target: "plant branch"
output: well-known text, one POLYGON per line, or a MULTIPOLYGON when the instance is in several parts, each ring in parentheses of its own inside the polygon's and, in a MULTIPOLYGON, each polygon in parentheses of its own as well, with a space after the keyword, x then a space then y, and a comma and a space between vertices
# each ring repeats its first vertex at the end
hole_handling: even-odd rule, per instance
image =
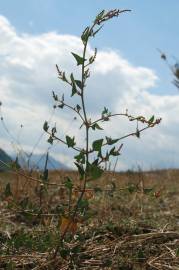
MULTIPOLYGON (((60 138, 48 131, 46 131, 46 133, 53 137, 54 140, 57 140, 64 144, 68 146, 67 142, 66 142, 62 139, 60 138)), ((83 150, 79 147, 76 147, 72 146, 74 147, 71 146, 72 149, 78 152, 81 152, 83 150)))
POLYGON ((105 117, 106 116, 103 116, 100 118, 94 121, 89 125, 92 126, 96 123, 100 122, 101 120, 102 122, 107 121, 104 119, 106 119, 110 120, 108 119, 115 116, 124 116, 128 117, 128 114, 126 113, 118 113, 114 114, 111 114, 105 117))
POLYGON ((75 109, 75 108, 70 105, 66 104, 68 103, 63 102, 63 105, 68 108, 72 110, 73 111, 78 114, 82 121, 83 123, 84 121, 84 119, 80 112, 75 109))

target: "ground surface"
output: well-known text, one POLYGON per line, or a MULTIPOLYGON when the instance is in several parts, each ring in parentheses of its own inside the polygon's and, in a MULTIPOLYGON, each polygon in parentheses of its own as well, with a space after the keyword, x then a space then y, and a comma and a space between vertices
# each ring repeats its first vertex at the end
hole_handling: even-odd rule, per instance
MULTIPOLYGON (((130 172, 118 174, 114 173, 107 173, 99 180, 88 184, 88 189, 85 195, 85 199, 90 204, 84 209, 85 215, 78 216, 64 242, 60 247, 54 259, 54 251, 59 244, 60 235, 63 231, 65 222, 66 212, 69 207, 69 194, 61 185, 67 175, 73 179, 75 188, 81 185, 75 172, 50 172, 49 183, 58 183, 58 185, 49 185, 46 189, 33 179, 40 179, 38 175, 34 174, 32 179, 22 176, 17 176, 11 173, 0 173, 0 253, 0 269, 102 269, 126 270, 139 269, 171 269, 175 270, 179 269, 179 171, 175 170, 166 171, 146 172, 130 172)), ((78 188, 71 193, 71 208, 78 195, 78 188)))

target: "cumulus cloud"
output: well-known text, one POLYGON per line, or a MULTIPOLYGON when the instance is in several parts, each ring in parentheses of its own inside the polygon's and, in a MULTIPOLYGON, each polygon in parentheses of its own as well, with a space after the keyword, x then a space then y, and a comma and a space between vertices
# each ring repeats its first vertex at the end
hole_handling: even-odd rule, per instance
MULTIPOLYGON (((58 80, 55 68, 56 63, 69 74, 76 69, 75 62, 70 52, 81 53, 82 47, 80 38, 72 35, 62 35, 56 32, 52 32, 36 35, 31 35, 24 33, 18 33, 8 20, 4 17, 0 15, 0 94, 3 105, 3 113, 9 129, 15 138, 18 138, 20 124, 23 124, 24 128, 19 139, 24 148, 29 152, 42 134, 42 126, 45 120, 52 119, 52 121, 57 123, 57 127, 61 136, 68 134, 75 134, 80 144, 84 143, 83 135, 78 128, 78 123, 73 120, 74 115, 66 111, 53 112, 53 102, 50 91, 54 90, 61 95, 64 91, 69 102, 74 102, 69 98, 70 94, 66 86, 58 80)), ((179 130, 178 126, 179 122, 177 115, 179 115, 179 96, 151 94, 149 90, 156 85, 158 78, 155 72, 148 68, 135 66, 122 56, 120 52, 112 49, 98 51, 97 59, 91 70, 91 78, 89 79, 86 96, 86 101, 88 110, 93 118, 100 113, 104 106, 108 107, 110 111, 117 112, 124 112, 127 108, 131 114, 138 115, 144 115, 148 117, 154 114, 163 118, 162 124, 158 127, 146 132, 140 140, 134 137, 127 140, 124 146, 122 156, 119 158, 118 169, 124 169, 141 164, 144 169, 148 169, 155 166, 162 167, 177 166, 179 163, 179 148, 177 144, 179 130)), ((105 125, 105 131, 107 135, 120 136, 135 129, 126 119, 114 119, 114 121, 109 123, 109 128, 105 125)), ((73 163, 71 159, 72 153, 69 154, 64 147, 57 146, 52 148, 53 155, 58 159, 72 166, 73 163)), ((1 138, 0 141, 2 147, 8 149, 10 138, 8 138, 5 131, 1 126, 0 133, 1 138)), ((50 146, 46 143, 46 135, 43 135, 41 142, 38 146, 38 152, 42 152, 50 146)), ((93 49, 89 46, 88 53, 92 55, 93 49)), ((79 72, 75 72, 77 77, 79 72)))

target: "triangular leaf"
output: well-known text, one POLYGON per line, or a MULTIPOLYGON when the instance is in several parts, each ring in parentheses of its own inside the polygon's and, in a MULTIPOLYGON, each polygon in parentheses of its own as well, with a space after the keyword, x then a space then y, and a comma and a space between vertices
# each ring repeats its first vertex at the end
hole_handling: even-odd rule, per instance
POLYGON ((136 133, 136 137, 139 138, 140 138, 140 132, 137 128, 136 133))
POLYGON ((85 211, 83 210, 87 210, 89 207, 89 203, 87 199, 82 199, 82 201, 81 199, 78 205, 78 206, 82 213, 83 212, 85 211))
POLYGON ((72 72, 70 76, 71 80, 72 88, 72 92, 71 96, 72 96, 77 93, 77 90, 74 77, 72 72))
POLYGON ((76 108, 76 109, 78 113, 81 109, 81 106, 78 104, 77 103, 76 108))
POLYGON ((76 85, 82 90, 83 88, 82 82, 79 80, 75 80, 76 85))
POLYGON ((53 144, 53 140, 52 136, 50 136, 47 141, 48 143, 53 144))
POLYGON ((106 135, 106 140, 108 145, 111 145, 116 143, 120 140, 118 139, 112 139, 111 137, 107 137, 106 135))
POLYGON ((55 101, 58 101, 58 96, 54 93, 56 92, 52 91, 52 94, 55 101))
POLYGON ((75 139, 73 136, 71 139, 71 137, 67 135, 66 138, 66 142, 68 147, 71 148, 69 147, 74 147, 76 143, 75 144, 75 139))
POLYGON ((96 151, 101 151, 101 148, 103 143, 103 139, 101 139, 94 141, 92 144, 93 150, 96 151))
POLYGON ((109 155, 115 156, 119 156, 120 154, 118 149, 117 151, 115 147, 114 147, 110 150, 109 155))
POLYGON ((100 130, 103 130, 103 128, 101 128, 96 122, 95 124, 90 127, 94 130, 96 129, 100 130))
POLYGON ((71 52, 75 59, 76 59, 77 63, 77 65, 81 65, 85 63, 84 62, 87 60, 82 57, 72 52, 71 52))
POLYGON ((107 108, 105 106, 102 112, 102 115, 107 114, 109 112, 107 108))
POLYGON ((98 166, 94 164, 88 164, 88 173, 91 178, 95 180, 96 179, 100 177, 101 177, 102 173, 103 175, 103 170, 98 166))
POLYGON ((154 114, 148 121, 148 122, 153 123, 154 119, 154 114))
POLYGON ((80 179, 83 179, 83 177, 85 173, 84 169, 82 165, 77 163, 78 162, 74 162, 74 163, 78 169, 78 171, 80 175, 80 179))
POLYGON ((88 38, 90 35, 89 27, 86 27, 86 28, 83 32, 81 36, 81 40, 84 42, 82 43, 86 43, 88 39, 88 38))
POLYGON ((103 15, 104 17, 105 11, 106 10, 102 10, 96 17, 95 21, 100 21, 98 20, 102 19, 103 15))
POLYGON ((10 183, 8 183, 5 188, 4 194, 6 198, 10 196, 12 196, 11 188, 10 183))
POLYGON ((72 180, 68 177, 67 176, 65 183, 64 182, 65 187, 69 190, 72 190, 73 186, 72 180))
POLYGON ((80 152, 79 154, 74 157, 77 161, 78 162, 82 163, 83 165, 85 162, 85 156, 84 152, 80 152))
POLYGON ((49 127, 48 122, 46 120, 43 126, 43 129, 46 133, 48 131, 49 127))

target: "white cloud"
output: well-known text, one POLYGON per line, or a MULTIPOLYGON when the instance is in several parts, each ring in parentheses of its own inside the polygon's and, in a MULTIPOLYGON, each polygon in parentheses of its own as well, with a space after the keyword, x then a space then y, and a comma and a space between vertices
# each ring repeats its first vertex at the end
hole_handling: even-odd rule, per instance
MULTIPOLYGON (((14 137, 17 137, 20 124, 25 125, 21 137, 21 142, 24 146, 26 150, 30 149, 38 139, 42 131, 43 122, 49 118, 52 111, 52 107, 53 101, 51 95, 52 89, 61 94, 64 92, 69 102, 74 101, 69 98, 70 94, 67 88, 58 80, 55 68, 56 62, 62 70, 66 70, 67 74, 74 70, 76 76, 80 74, 75 71, 75 62, 70 52, 81 53, 82 47, 80 38, 69 35, 61 35, 55 32, 52 32, 39 35, 19 34, 5 17, 0 16, 0 93, 6 123, 14 137)), ((133 138, 128 139, 124 145, 123 152, 119 160, 119 168, 122 169, 130 167, 137 164, 143 164, 143 168, 150 168, 150 166, 167 166, 172 161, 174 166, 179 164, 179 148, 177 145, 179 129, 179 96, 177 96, 151 94, 148 90, 156 85, 157 77, 154 71, 147 68, 134 66, 117 51, 110 49, 98 52, 97 59, 91 70, 91 77, 89 80, 87 90, 87 107, 92 116, 98 115, 104 106, 109 107, 110 111, 117 112, 125 112, 126 107, 131 114, 142 115, 149 117, 154 114, 163 118, 162 124, 158 127, 146 132, 140 140, 133 138)), ((77 123, 73 119, 74 115, 70 115, 68 112, 58 111, 53 118, 53 122, 57 122, 59 133, 63 136, 67 133, 76 135, 80 144, 84 143, 83 137, 80 133, 77 123)), ((133 130, 134 126, 126 120, 114 119, 113 122, 108 123, 110 128, 106 129, 107 135, 120 136, 133 130)), ((65 148, 58 147, 57 149, 53 148, 54 156, 66 163, 70 164, 71 151, 69 157, 65 148)), ((7 135, 1 127, 0 131, 1 141, 1 146, 5 148, 7 135)), ((44 136, 39 147, 38 151, 42 151, 49 146, 45 143, 46 136, 44 136)), ((88 53, 92 54, 92 50, 89 46, 88 53)), ((8 141, 6 147, 10 144, 8 141)))

